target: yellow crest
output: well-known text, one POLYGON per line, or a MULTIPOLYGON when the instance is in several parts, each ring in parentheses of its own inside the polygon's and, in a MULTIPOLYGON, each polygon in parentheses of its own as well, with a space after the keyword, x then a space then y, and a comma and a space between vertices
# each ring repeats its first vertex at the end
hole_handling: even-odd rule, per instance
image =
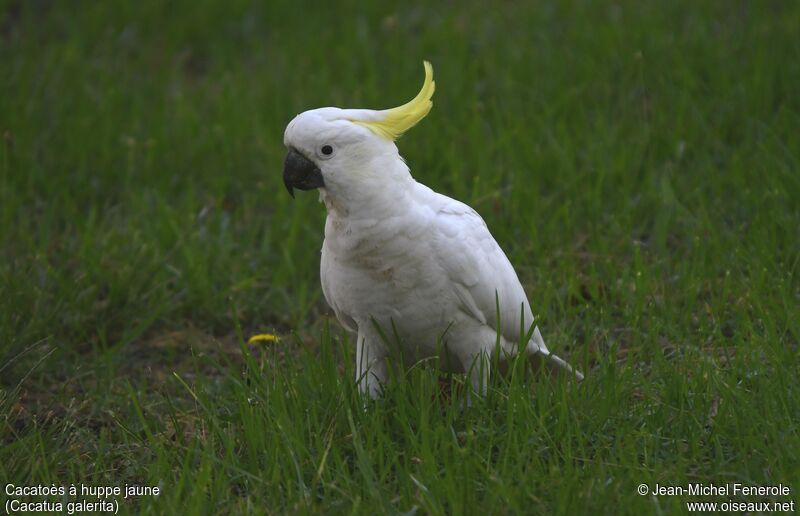
POLYGON ((424 61, 425 79, 422 88, 415 98, 401 106, 378 112, 384 116, 380 120, 370 121, 352 120, 352 122, 367 128, 379 136, 392 141, 397 140, 406 131, 414 126, 428 114, 432 107, 431 99, 435 90, 432 66, 428 61, 424 61))

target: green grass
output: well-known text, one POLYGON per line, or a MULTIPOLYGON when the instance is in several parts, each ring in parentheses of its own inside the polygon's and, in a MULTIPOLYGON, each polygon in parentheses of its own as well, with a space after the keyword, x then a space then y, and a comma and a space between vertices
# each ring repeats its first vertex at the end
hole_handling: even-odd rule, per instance
POLYGON ((306 5, 295 2, 59 2, 0 1, 0 301, 0 484, 159 485, 161 496, 120 501, 120 511, 173 514, 230 512, 303 513, 684 513, 688 496, 638 496, 637 485, 703 483, 788 484, 793 493, 776 501, 797 500, 800 487, 800 350, 800 2, 510 2, 489 11, 484 2, 306 5), (519 376, 494 380, 486 399, 463 413, 443 395, 435 368, 415 368, 389 389, 384 400, 363 411, 353 383, 352 344, 330 313, 321 294, 317 271, 325 211, 312 192, 292 201, 281 186, 283 127, 298 111, 321 106, 390 108, 412 97, 422 80, 422 59, 433 62, 438 90, 431 115, 398 143, 417 180, 475 206, 509 256, 530 295, 548 346, 588 373, 580 387, 519 376), (284 336, 279 344, 247 346, 246 337, 265 331, 284 336))

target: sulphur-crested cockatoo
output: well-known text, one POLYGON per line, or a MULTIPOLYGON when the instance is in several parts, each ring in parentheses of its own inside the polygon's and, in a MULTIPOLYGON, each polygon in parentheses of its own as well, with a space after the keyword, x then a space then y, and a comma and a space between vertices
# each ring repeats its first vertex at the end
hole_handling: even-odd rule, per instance
POLYGON ((485 391, 492 355, 499 354, 497 363, 504 364, 524 339, 524 352, 532 361, 582 380, 582 375, 547 349, 534 320, 526 294, 510 262, 476 211, 463 203, 435 192, 414 179, 394 142, 430 112, 435 85, 430 63, 424 62, 425 78, 421 91, 413 100, 399 107, 384 110, 324 108, 310 110, 297 115, 285 129, 284 142, 288 149, 282 177, 289 192, 317 188, 328 212, 321 255, 321 279, 324 296, 344 328, 356 334, 356 378, 361 392, 376 398, 381 392, 381 385, 388 380, 388 363, 397 344, 406 367, 426 358, 437 356, 444 371, 469 373, 473 387, 480 392, 485 391))

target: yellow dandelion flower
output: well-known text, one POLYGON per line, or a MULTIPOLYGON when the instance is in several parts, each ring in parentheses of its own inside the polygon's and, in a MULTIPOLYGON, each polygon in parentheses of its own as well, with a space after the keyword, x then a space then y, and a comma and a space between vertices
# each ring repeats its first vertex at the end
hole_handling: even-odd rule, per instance
POLYGON ((250 337, 247 344, 251 344, 259 342, 276 342, 276 343, 280 341, 280 337, 276 335, 268 333, 263 334, 257 334, 250 337))

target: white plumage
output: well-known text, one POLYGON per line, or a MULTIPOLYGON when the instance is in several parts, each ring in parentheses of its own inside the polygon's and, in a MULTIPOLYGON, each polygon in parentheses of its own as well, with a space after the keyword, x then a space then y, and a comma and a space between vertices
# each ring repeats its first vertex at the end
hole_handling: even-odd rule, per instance
MULTIPOLYGON (((387 360, 393 354, 394 336, 398 337, 403 362, 408 366, 428 357, 439 356, 442 369, 453 372, 470 372, 474 388, 484 391, 490 367, 487 358, 494 354, 499 343, 501 363, 517 352, 518 343, 529 332, 534 320, 529 303, 516 272, 479 215, 469 206, 436 192, 414 180, 393 141, 427 114, 434 88, 430 66, 426 63, 426 82, 419 96, 402 107, 381 111, 322 108, 301 113, 287 126, 284 141, 290 151, 283 173, 287 188, 318 189, 328 211, 321 260, 321 277, 324 296, 345 328, 357 334, 356 373, 361 391, 378 397, 381 385, 388 379, 387 360)), ((537 327, 523 350, 534 362, 542 360, 554 370, 568 371, 580 380, 583 376, 547 349, 537 327)))

